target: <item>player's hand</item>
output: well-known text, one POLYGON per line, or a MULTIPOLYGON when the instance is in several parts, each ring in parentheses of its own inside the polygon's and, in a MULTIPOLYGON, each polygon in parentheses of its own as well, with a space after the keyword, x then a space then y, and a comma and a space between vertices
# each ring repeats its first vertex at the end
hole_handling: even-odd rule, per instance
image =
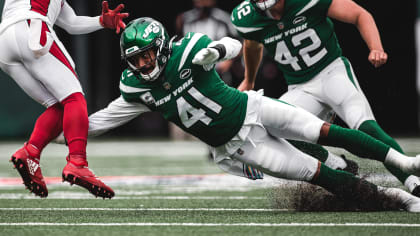
POLYGON ((100 17, 100 23, 103 27, 112 29, 116 29, 116 33, 119 34, 121 29, 125 29, 126 26, 122 19, 123 19, 129 16, 129 14, 127 13, 121 13, 122 9, 124 9, 124 4, 121 4, 117 6, 114 10, 110 10, 108 6, 108 2, 103 0, 102 5, 102 13, 100 17))
POLYGON ((243 164, 243 170, 246 177, 252 180, 263 179, 264 177, 264 176, 263 172, 259 171, 259 170, 245 164, 243 164))
POLYGON ((368 59, 372 65, 376 68, 380 67, 381 66, 387 62, 388 56, 384 51, 380 50, 371 50, 369 55, 368 59))
POLYGON ((193 64, 204 65, 206 65, 215 64, 219 58, 219 53, 216 49, 212 48, 203 48, 205 49, 201 49, 195 56, 192 61, 193 64))

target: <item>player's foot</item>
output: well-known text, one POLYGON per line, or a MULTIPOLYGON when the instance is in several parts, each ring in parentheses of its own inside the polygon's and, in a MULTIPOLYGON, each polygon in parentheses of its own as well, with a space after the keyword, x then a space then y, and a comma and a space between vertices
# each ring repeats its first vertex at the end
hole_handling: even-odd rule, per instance
POLYGON ((420 197, 420 185, 417 185, 411 192, 411 194, 417 197, 420 197))
POLYGON ((409 157, 402 159, 402 163, 400 164, 401 170, 409 174, 411 174, 420 177, 420 155, 415 156, 417 157, 409 157))
POLYGON ((12 156, 10 160, 14 165, 23 180, 24 184, 28 190, 38 196, 43 197, 48 197, 48 192, 45 181, 42 174, 41 169, 39 162, 39 157, 40 153, 38 149, 34 146, 30 144, 25 143, 23 147, 16 151, 12 156))
POLYGON ((67 181, 71 184, 75 184, 80 186, 86 189, 90 192, 97 197, 107 198, 111 198, 115 195, 113 190, 97 178, 92 171, 88 168, 88 164, 85 158, 81 156, 75 155, 69 155, 66 159, 68 160, 67 164, 64 168, 62 174, 63 181, 67 181))
POLYGON ((401 203, 406 211, 411 212, 420 212, 420 198, 416 197, 405 191, 401 189, 397 188, 387 188, 383 189, 384 194, 392 198, 394 198, 401 203))
POLYGON ((344 154, 340 155, 340 156, 346 163, 346 167, 344 168, 338 168, 338 170, 342 170, 353 174, 354 175, 359 175, 359 168, 358 164, 354 161, 347 159, 344 154))

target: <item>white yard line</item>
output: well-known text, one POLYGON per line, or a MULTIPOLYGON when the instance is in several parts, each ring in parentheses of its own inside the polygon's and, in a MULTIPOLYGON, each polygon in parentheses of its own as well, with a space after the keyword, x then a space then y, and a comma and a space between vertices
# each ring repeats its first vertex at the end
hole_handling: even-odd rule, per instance
MULTIPOLYGON (((119 141, 99 141, 93 140, 88 143, 87 150, 88 156, 108 156, 114 158, 122 155, 127 156, 141 156, 176 157, 195 156, 203 156, 207 155, 208 149, 204 143, 197 141, 151 141, 139 140, 125 141, 127 140, 119 141)), ((64 158, 68 152, 67 146, 58 144, 51 143, 42 151, 43 158, 47 157, 64 158)), ((0 142, 0 155, 11 154, 23 145, 23 142, 19 143, 15 142, 0 142)))
POLYGON ((0 211, 219 211, 242 212, 246 211, 261 212, 270 212, 289 211, 289 209, 281 209, 249 208, 245 209, 237 208, 0 208, 0 211))
MULTIPOLYGON (((120 199, 127 200, 263 200, 268 198, 266 197, 259 197, 237 196, 177 196, 121 196, 119 193, 119 196, 116 196, 112 199, 116 200, 120 199)), ((89 193, 62 192, 62 194, 55 193, 51 193, 48 197, 48 199, 78 199, 93 200, 97 199, 89 193)), ((36 196, 28 193, 20 194, 22 193, 4 193, 0 195, 0 199, 7 199, 11 200, 16 199, 40 199, 36 196)))
POLYGON ((360 226, 369 227, 420 227, 420 224, 413 224, 391 223, 153 223, 149 222, 139 223, 57 223, 39 222, 35 222, 17 223, 11 222, 9 223, 0 223, 0 226, 181 226, 186 227, 209 226, 211 227, 216 226, 229 226, 260 227, 338 227, 336 226, 345 227, 362 227, 360 226))

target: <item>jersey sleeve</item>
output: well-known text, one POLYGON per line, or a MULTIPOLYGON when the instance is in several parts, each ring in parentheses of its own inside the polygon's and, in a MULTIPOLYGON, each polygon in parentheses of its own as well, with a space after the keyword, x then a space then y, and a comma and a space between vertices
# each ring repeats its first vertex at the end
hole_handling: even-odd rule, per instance
POLYGON ((96 112, 89 116, 89 127, 88 136, 91 137, 97 136, 126 123, 133 119, 142 113, 150 111, 145 105, 137 103, 130 103, 126 101, 120 96, 120 97, 111 102, 107 107, 103 109, 96 112))
POLYGON ((324 15, 327 16, 328 11, 330 6, 332 2, 332 0, 320 0, 318 7, 319 7, 319 11, 324 15))
POLYGON ((204 70, 208 71, 214 67, 214 65, 211 65, 210 67, 193 64, 192 65, 192 60, 198 52, 202 49, 207 47, 212 41, 207 35, 200 33, 188 32, 181 40, 181 45, 178 45, 184 49, 180 50, 182 51, 181 59, 179 64, 179 68, 183 68, 183 67, 187 68, 190 67, 195 71, 201 72, 204 70))
POLYGON ((57 25, 65 30, 70 34, 84 34, 99 30, 104 28, 100 24, 99 20, 99 16, 95 17, 84 16, 80 16, 76 15, 74 11, 66 1, 64 4, 57 19, 56 24, 57 25))
POLYGON ((231 21, 237 33, 241 38, 251 40, 257 40, 258 32, 264 28, 264 21, 260 14, 256 10, 249 1, 244 1, 234 8, 231 13, 231 21))
POLYGON ((317 1, 305 0, 303 1, 296 1, 296 3, 300 9, 296 15, 312 14, 313 15, 318 17, 321 16, 327 16, 328 10, 332 2, 332 0, 319 0, 317 1))
POLYGON ((139 81, 134 74, 127 69, 122 73, 120 80, 119 89, 120 89, 121 97, 127 102, 132 102, 141 103, 140 96, 143 89, 139 88, 139 81))
POLYGON ((198 38, 192 42, 194 40, 190 40, 191 43, 195 43, 192 45, 193 47, 190 53, 191 58, 192 58, 202 49, 207 47, 212 41, 207 35, 199 33, 194 33, 190 32, 192 33, 187 33, 192 35, 191 39, 195 38, 194 37, 198 38))

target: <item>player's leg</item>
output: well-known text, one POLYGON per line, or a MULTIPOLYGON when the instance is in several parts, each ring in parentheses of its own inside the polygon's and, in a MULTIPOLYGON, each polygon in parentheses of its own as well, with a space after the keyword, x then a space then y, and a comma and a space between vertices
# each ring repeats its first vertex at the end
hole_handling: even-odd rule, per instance
POLYGON ((301 151, 317 159, 323 163, 327 166, 333 169, 339 170, 343 170, 351 173, 355 175, 359 175, 358 174, 359 167, 357 163, 351 160, 347 159, 344 155, 338 156, 332 152, 329 151, 320 145, 306 142, 294 140, 287 140, 288 142, 301 151))
MULTIPOLYGON (((324 121, 330 122, 331 116, 331 108, 327 105, 319 101, 310 93, 305 92, 304 89, 306 86, 313 87, 312 84, 316 84, 316 82, 309 81, 304 84, 300 85, 293 85, 289 86, 288 91, 281 96, 280 100, 293 105, 301 108, 308 111, 324 121)), ((321 146, 317 144, 313 144, 290 140, 291 144, 300 150, 316 158, 330 167, 334 169, 339 169, 349 171, 354 174, 358 174, 358 166, 356 162, 347 159, 343 156, 339 156, 321 146)))
MULTIPOLYGON (((387 144, 399 152, 404 153, 398 143, 385 132, 382 129, 375 120, 372 110, 358 83, 357 79, 348 60, 343 58, 336 62, 336 66, 329 72, 328 76, 323 77, 322 90, 321 96, 337 113, 350 128, 354 129, 358 129, 387 144)), ((410 175, 392 166, 385 164, 385 167, 405 185, 410 191, 418 196, 420 193, 420 182, 419 178, 410 175)))
POLYGON ((381 161, 401 169, 408 173, 412 173, 416 175, 420 175, 420 156, 417 158, 410 158, 396 151, 389 146, 378 140, 358 130, 347 129, 334 125, 328 126, 328 132, 322 132, 321 128, 325 127, 326 123, 310 113, 300 108, 286 104, 280 101, 263 97, 261 102, 260 115, 261 122, 270 134, 276 137, 281 138, 297 140, 308 142, 317 143, 324 145, 344 148, 348 151, 360 157, 381 161))
MULTIPOLYGON (((343 171, 334 170, 322 164, 314 158, 309 156, 295 148, 283 139, 278 139, 266 134, 266 131, 258 126, 254 126, 251 130, 244 145, 241 146, 240 150, 231 156, 232 158, 243 162, 272 176, 291 180, 304 181, 320 186, 333 193, 345 199, 371 204, 381 204, 377 186, 359 178, 350 173, 343 171)), ((411 211, 420 211, 420 199, 414 197, 409 195, 402 197, 398 196, 396 200, 400 202, 404 209, 411 211)))
POLYGON ((67 158, 68 162, 63 171, 63 179, 71 183, 74 183, 86 188, 94 195, 104 197, 112 197, 114 194, 113 190, 97 179, 91 171, 87 168, 86 151, 88 127, 88 116, 86 103, 81 86, 74 68, 74 64, 66 50, 53 31, 43 22, 40 42, 41 46, 46 40, 46 32, 50 32, 54 40, 48 53, 38 58, 34 58, 33 54, 28 47, 25 53, 29 60, 24 60, 24 64, 31 72, 60 103, 63 108, 63 132, 68 142, 69 154, 67 158))
POLYGON ((61 132, 62 115, 63 111, 61 106, 52 94, 37 80, 33 76, 21 62, 23 57, 21 49, 27 47, 27 43, 19 36, 27 29, 27 22, 23 21, 11 26, 0 35, 0 51, 2 51, 0 58, 0 67, 5 72, 33 99, 47 108, 38 118, 36 122, 32 133, 28 141, 18 150, 13 154, 11 160, 14 164, 28 189, 41 197, 47 197, 48 191, 39 165, 40 159, 40 155, 44 147, 61 132))
MULTIPOLYGON (((360 125, 359 130, 360 130, 385 143, 392 147, 394 149, 404 154, 403 150, 398 143, 383 130, 375 120, 366 120, 360 125)), ((387 170, 395 176, 402 183, 407 187, 412 194, 419 197, 420 195, 420 180, 418 177, 404 173, 399 169, 394 167, 387 164, 384 164, 387 170)))
POLYGON ((47 109, 38 117, 30 137, 23 147, 16 151, 12 156, 12 161, 22 177, 25 184, 29 190, 39 196, 45 197, 49 194, 39 165, 40 161, 41 153, 45 146, 61 132, 62 128, 62 118, 63 110, 60 104, 56 103, 49 106, 49 104, 55 102, 54 97, 50 95, 40 83, 32 78, 32 77, 23 65, 14 65, 9 67, 5 70, 12 78, 16 78, 15 80, 21 88, 27 92, 27 94, 39 102, 46 105, 47 109))
POLYGON ((311 183, 322 187, 344 199, 351 200, 356 200, 361 206, 361 208, 376 209, 382 209, 382 205, 384 201, 397 203, 396 204, 403 209, 410 212, 420 212, 420 198, 417 197, 397 188, 386 188, 378 186, 363 179, 361 179, 347 172, 334 170, 321 163, 320 164, 318 171, 310 182, 311 183))

